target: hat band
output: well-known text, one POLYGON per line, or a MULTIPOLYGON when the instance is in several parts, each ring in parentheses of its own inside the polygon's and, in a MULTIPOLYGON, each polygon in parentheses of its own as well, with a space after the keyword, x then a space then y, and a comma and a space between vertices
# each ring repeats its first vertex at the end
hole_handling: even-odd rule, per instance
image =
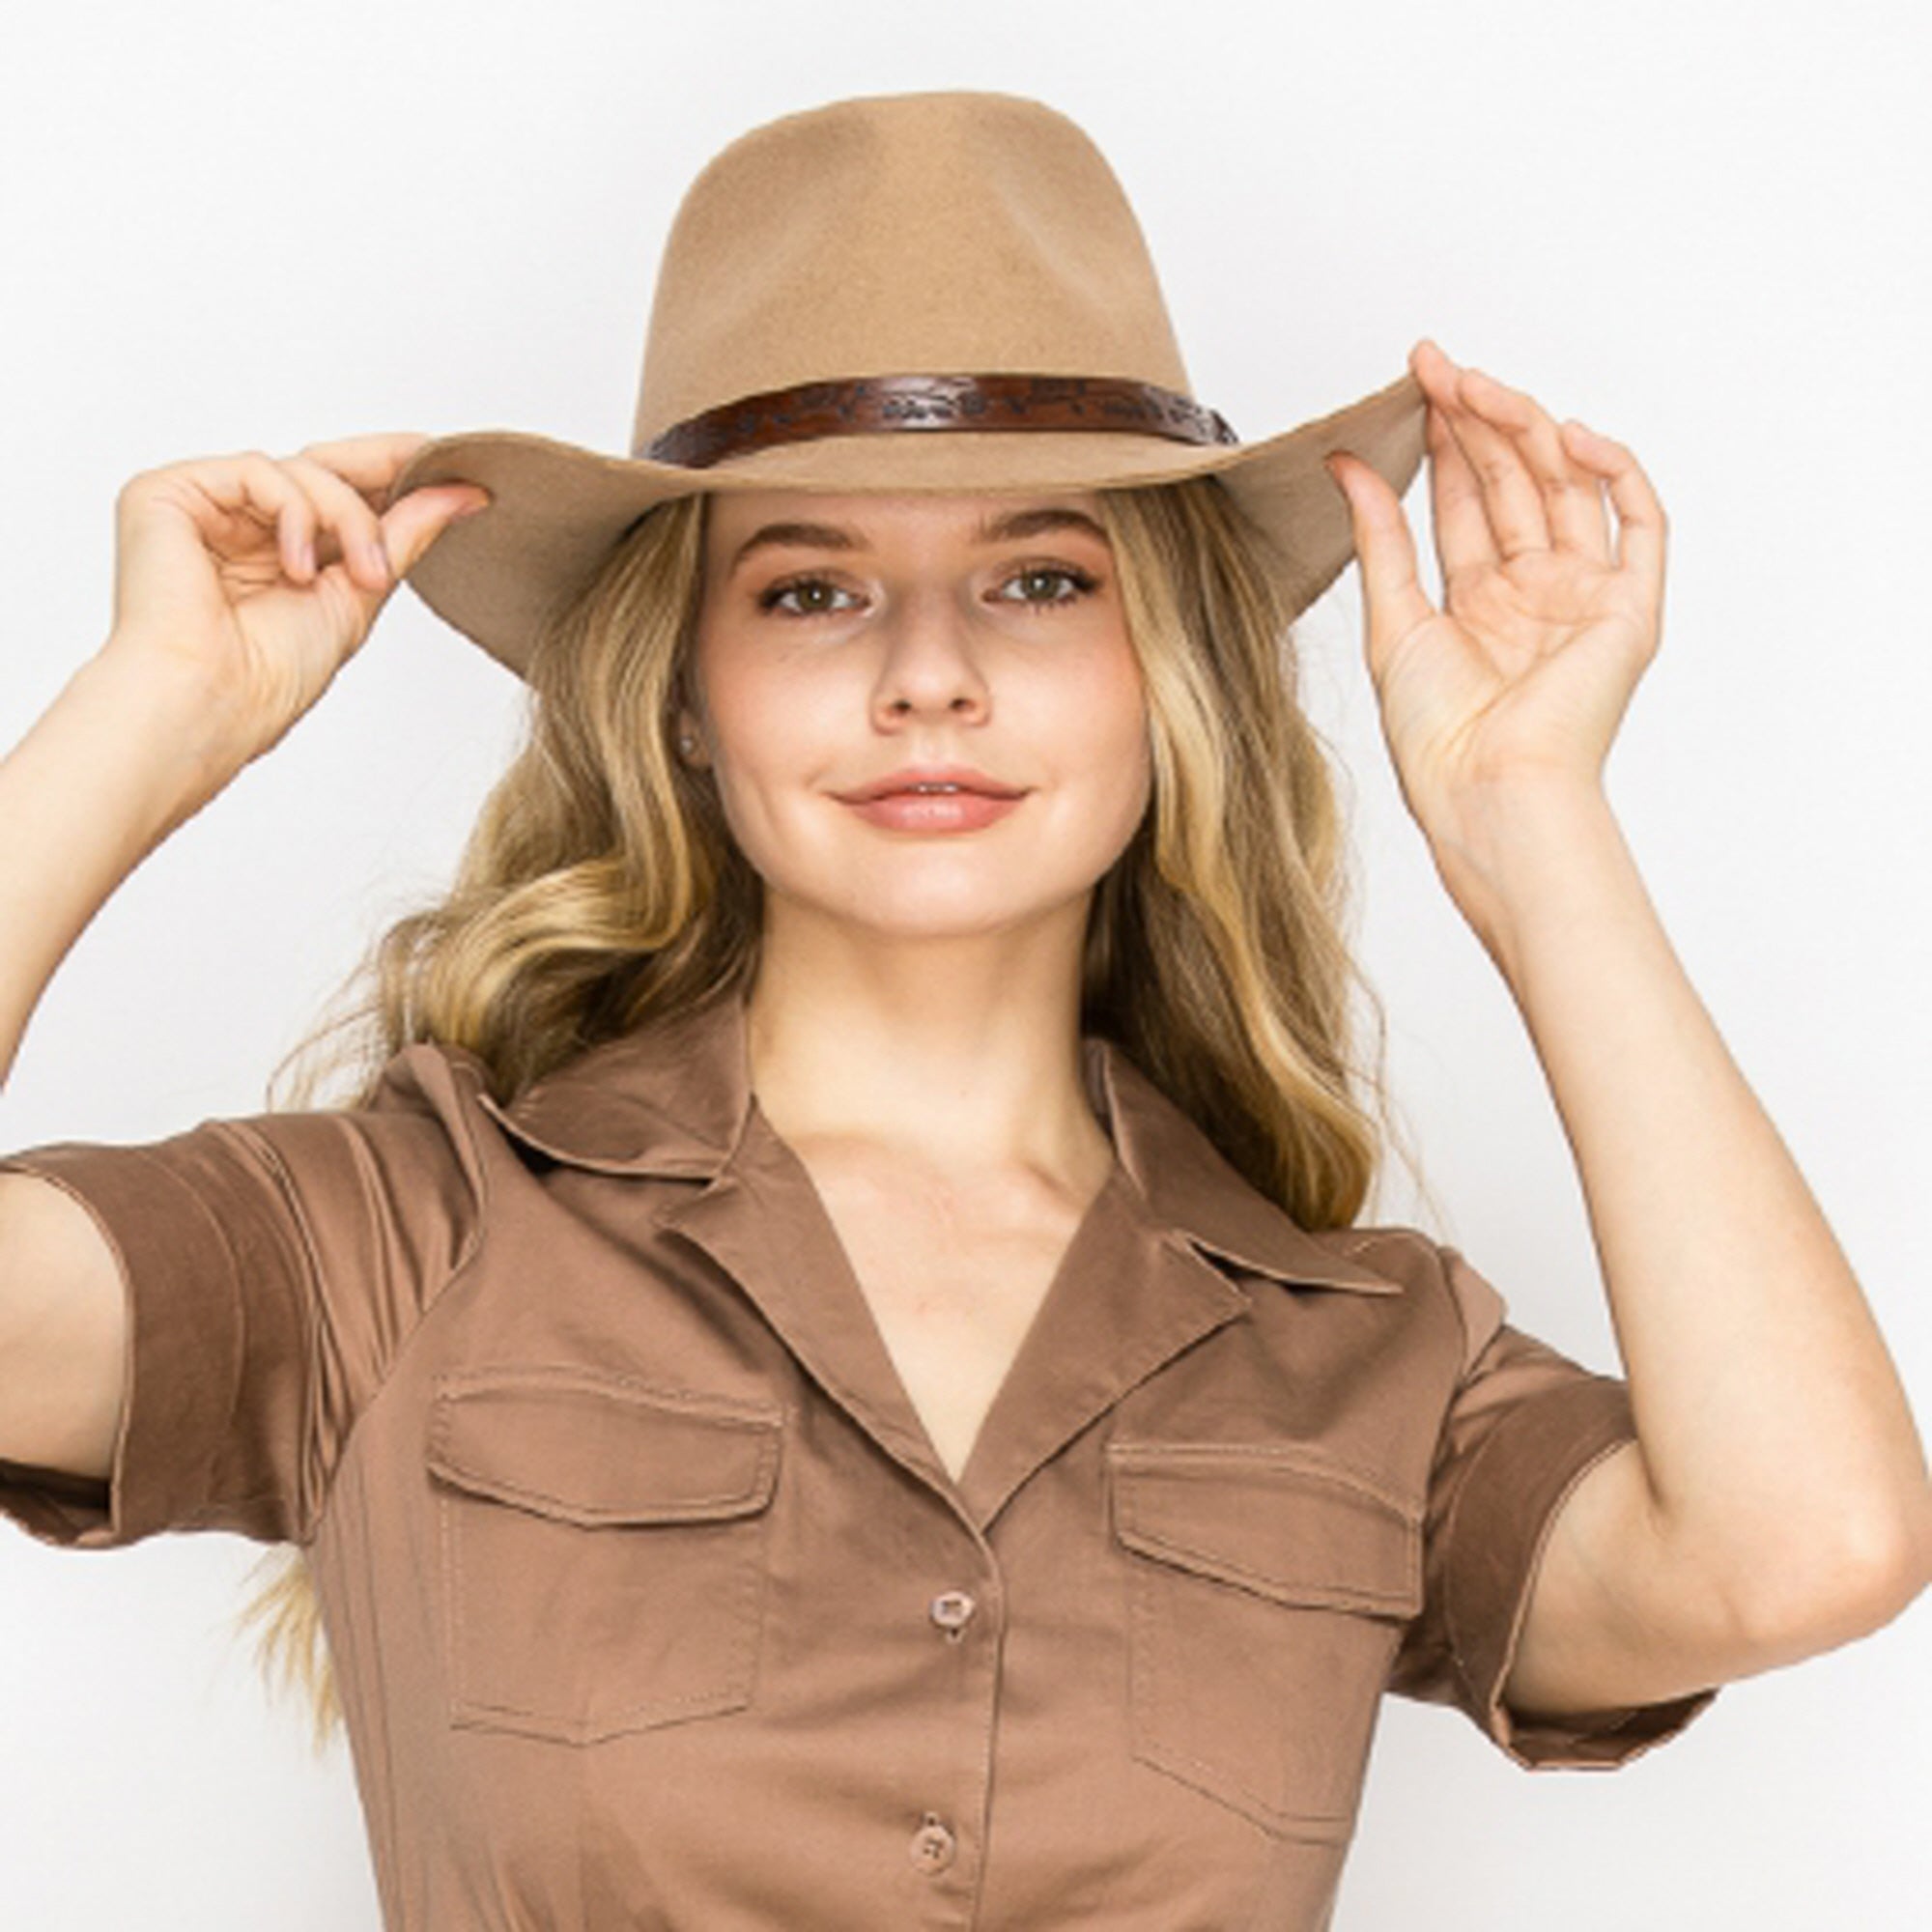
POLYGON ((912 431, 1092 431, 1148 433, 1193 444, 1236 443, 1239 439, 1219 412, 1158 385, 1124 379, 1017 374, 934 375, 914 374, 810 383, 744 397, 674 423, 633 455, 692 468, 705 468, 731 456, 826 436, 912 431))

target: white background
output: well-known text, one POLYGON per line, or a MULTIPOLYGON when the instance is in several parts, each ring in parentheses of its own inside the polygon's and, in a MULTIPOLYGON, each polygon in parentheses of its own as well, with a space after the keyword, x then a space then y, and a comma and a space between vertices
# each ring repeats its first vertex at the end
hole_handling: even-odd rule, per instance
MULTIPOLYGON (((19 9, 0 66, 1 743, 14 744, 105 633, 119 484, 161 461, 380 430, 519 427, 621 452, 658 249, 683 186, 716 149, 758 121, 842 95, 966 85, 1037 95, 1074 116, 1112 158, 1150 236, 1198 394, 1258 439, 1392 381, 1418 335, 1635 447, 1673 519, 1665 635, 1609 759, 1610 796, 1685 966, 1803 1168, 1866 1290, 1922 1419, 1932 1384, 1922 1212, 1928 1078, 1928 32, 1917 2, 1349 5, 211 5, 19 9)), ((49 988, 0 1103, 0 1150, 69 1138, 137 1141, 261 1107, 270 1065, 310 1024, 377 928, 439 887, 513 736, 522 687, 403 590, 317 711, 145 864, 83 934, 49 988)), ((1386 1700, 1337 1929, 1902 1928, 1925 1922, 1932 1616, 1926 1602, 1863 1642, 1729 1688, 1683 1738, 1613 1774, 1522 1773, 1452 1711, 1386 1700)), ((379 1917, 346 1750, 313 1764, 295 1710, 269 1704, 229 1624, 259 1548, 230 1536, 162 1537, 116 1553, 60 1551, 0 1530, 0 1923, 28 1932, 375 1928, 379 1917)), ((1366 886, 1360 949, 1388 1008, 1396 1088, 1453 1238, 1505 1291, 1515 1321, 1599 1369, 1619 1367, 1576 1175, 1534 1052, 1502 982, 1442 892, 1394 784, 1361 659, 1353 570, 1305 619, 1310 707, 1343 751, 1366 886)), ((1433 592, 1426 481, 1406 498, 1433 592)))

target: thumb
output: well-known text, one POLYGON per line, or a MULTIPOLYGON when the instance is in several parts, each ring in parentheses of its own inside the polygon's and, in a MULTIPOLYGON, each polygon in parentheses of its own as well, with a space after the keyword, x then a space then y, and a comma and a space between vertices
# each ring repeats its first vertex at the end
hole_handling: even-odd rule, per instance
POLYGON ((1435 611, 1418 582, 1414 542, 1398 496, 1378 471, 1354 455, 1336 450, 1322 460, 1348 502, 1362 579, 1368 647, 1372 668, 1378 670, 1391 644, 1435 611))
POLYGON ((451 523, 488 507, 493 497, 477 484, 449 483, 422 487, 410 493, 389 507, 380 519, 380 535, 392 571, 392 582, 399 582, 451 523))

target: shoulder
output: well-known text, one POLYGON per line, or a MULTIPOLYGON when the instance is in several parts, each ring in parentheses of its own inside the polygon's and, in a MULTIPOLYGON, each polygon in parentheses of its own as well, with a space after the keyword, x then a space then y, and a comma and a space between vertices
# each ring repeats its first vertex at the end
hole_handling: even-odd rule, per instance
POLYGON ((1445 1277, 1461 1256, 1420 1227, 1398 1223, 1378 1223, 1306 1231, 1309 1238, 1323 1251, 1417 1293, 1439 1292, 1445 1285, 1445 1277))
POLYGON ((1347 1263, 1363 1267, 1402 1288, 1408 1303, 1426 1302, 1452 1310, 1461 1330, 1464 1368, 1471 1364, 1507 1320, 1507 1303, 1497 1289, 1457 1247, 1411 1224, 1382 1223, 1307 1231, 1314 1243, 1347 1263))

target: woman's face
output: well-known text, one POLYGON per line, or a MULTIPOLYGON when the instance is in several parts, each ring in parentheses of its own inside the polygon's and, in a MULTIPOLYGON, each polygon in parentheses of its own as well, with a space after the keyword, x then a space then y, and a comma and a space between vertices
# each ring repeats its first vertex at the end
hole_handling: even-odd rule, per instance
POLYGON ((709 497, 696 671, 708 718, 684 713, 679 724, 697 735, 732 833, 769 890, 833 917, 909 936, 993 929, 1086 895, 1122 852, 1144 814, 1151 788, 1144 691, 1095 497, 1075 491, 992 497, 774 492, 720 493, 709 497), (1023 795, 987 823, 961 826, 962 798, 907 807, 899 823, 868 815, 839 796, 916 766, 961 765, 1023 795))

